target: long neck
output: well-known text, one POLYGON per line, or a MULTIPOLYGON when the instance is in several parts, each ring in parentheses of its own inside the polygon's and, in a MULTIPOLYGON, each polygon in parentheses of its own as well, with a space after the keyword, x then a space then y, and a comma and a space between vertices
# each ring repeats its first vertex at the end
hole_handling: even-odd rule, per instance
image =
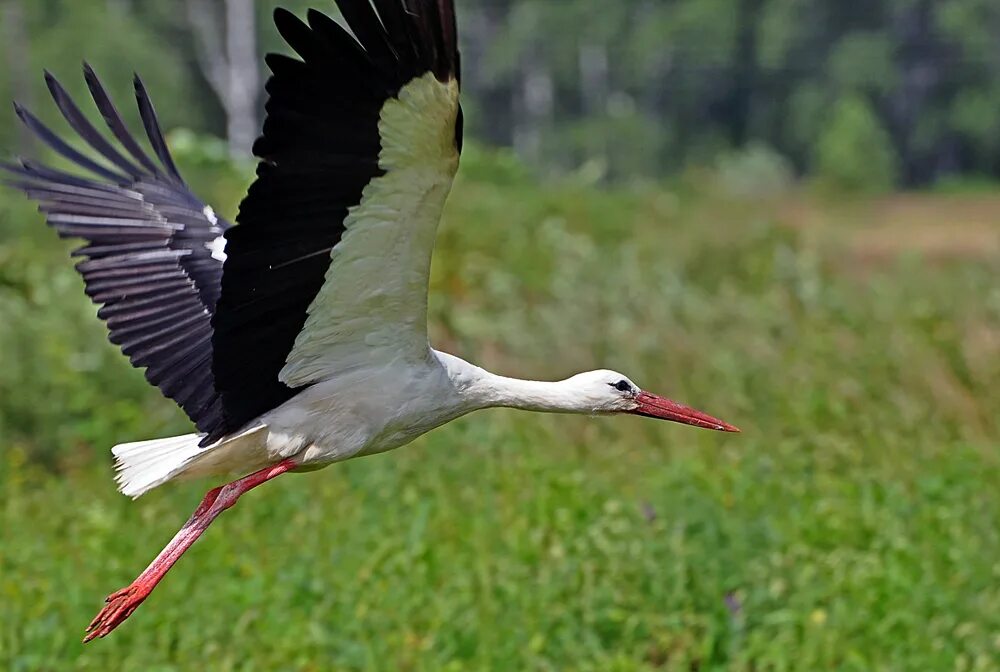
POLYGON ((557 382, 545 382, 510 378, 489 374, 480 387, 475 391, 476 399, 483 402, 483 407, 505 407, 531 411, 548 412, 585 412, 585 409, 577 408, 577 398, 563 381, 557 382))
POLYGON ((503 407, 542 412, 588 412, 586 408, 579 408, 579 399, 566 381, 548 382, 525 380, 496 375, 456 357, 442 353, 436 353, 446 369, 456 391, 470 408, 481 409, 493 407, 503 407))

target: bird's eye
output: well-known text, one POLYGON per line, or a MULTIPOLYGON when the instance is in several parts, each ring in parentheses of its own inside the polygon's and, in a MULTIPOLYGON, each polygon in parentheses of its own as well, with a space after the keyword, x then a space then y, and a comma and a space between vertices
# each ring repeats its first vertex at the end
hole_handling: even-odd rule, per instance
POLYGON ((629 392, 633 389, 631 385, 627 380, 622 380, 616 383, 608 384, 617 390, 621 392, 629 392))

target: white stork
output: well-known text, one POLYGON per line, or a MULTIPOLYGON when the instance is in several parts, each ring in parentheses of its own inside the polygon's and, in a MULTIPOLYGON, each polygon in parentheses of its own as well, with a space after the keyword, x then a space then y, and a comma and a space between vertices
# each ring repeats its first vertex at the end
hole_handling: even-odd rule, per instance
POLYGON ((34 198, 60 236, 84 239, 77 268, 115 343, 161 392, 182 407, 199 431, 188 435, 113 447, 121 493, 135 498, 170 479, 238 474, 244 477, 212 490, 164 550, 129 586, 112 594, 88 628, 85 641, 106 636, 133 613, 172 566, 218 516, 247 491, 289 471, 317 469, 339 461, 394 449, 445 423, 476 410, 494 407, 593 415, 634 414, 723 431, 739 431, 716 418, 640 389, 626 375, 602 369, 554 383, 501 377, 429 346, 426 324, 428 275, 437 226, 459 164, 463 125, 459 97, 459 61, 453 0, 336 0, 351 33, 315 9, 304 23, 284 9, 275 12, 275 25, 299 58, 269 54, 267 121, 253 151, 260 159, 256 178, 232 228, 190 192, 172 160, 143 84, 134 80, 139 109, 154 157, 138 145, 92 70, 84 66, 91 95, 117 144, 96 130, 53 77, 45 77, 55 103, 73 130, 104 160, 98 163, 70 146, 19 105, 16 114, 49 148, 93 174, 85 178, 25 160, 2 166, 14 177, 6 181, 34 198))

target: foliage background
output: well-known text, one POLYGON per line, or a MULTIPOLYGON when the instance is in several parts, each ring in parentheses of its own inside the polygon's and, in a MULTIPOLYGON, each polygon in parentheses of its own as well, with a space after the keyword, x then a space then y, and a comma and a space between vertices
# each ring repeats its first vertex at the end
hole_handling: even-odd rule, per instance
MULTIPOLYGON (((553 378, 600 366, 625 370, 646 387, 698 405, 743 427, 742 436, 726 437, 635 419, 593 419, 490 412, 463 419, 401 451, 271 483, 220 520, 126 626, 108 639, 82 648, 78 638, 106 592, 131 580, 182 522, 209 483, 176 484, 131 504, 112 489, 107 448, 119 442, 189 431, 189 424, 109 345, 60 243, 17 193, 0 194, 0 667, 12 670, 785 670, 1000 670, 1000 194, 992 184, 999 166, 997 8, 986 0, 847 2, 793 0, 461 1, 471 142, 441 230, 429 312, 435 344, 506 374, 553 378)), ((183 2, 0 0, 4 47, 25 46, 0 66, 0 99, 16 95, 60 129, 37 74, 47 66, 84 102, 79 60, 90 60, 126 111, 132 70, 140 70, 155 98, 185 176, 201 195, 231 218, 253 169, 228 149, 226 111, 200 68, 183 2)), ((12 113, 0 127, 0 146, 47 156, 18 133, 12 113)), ((258 2, 260 50, 279 47, 266 21, 271 2, 258 2)))
MULTIPOLYGON (((493 145, 514 147, 533 165, 565 170, 589 163, 615 178, 678 173, 692 163, 708 164, 721 152, 762 142, 788 159, 799 175, 828 171, 838 180, 844 170, 830 165, 824 145, 855 142, 879 158, 880 185, 927 185, 950 175, 998 176, 1000 169, 1000 51, 1000 5, 990 0, 627 0, 457 0, 462 22, 465 99, 473 135, 493 145), (866 121, 856 128, 842 118, 849 110, 866 121)), ((213 0, 205 11, 206 0, 3 0, 5 68, 0 68, 0 97, 36 101, 45 97, 37 70, 45 66, 81 90, 77 64, 86 57, 117 92, 126 96, 132 70, 140 72, 156 92, 183 92, 183 104, 160 104, 167 125, 203 129, 221 137, 227 130, 225 107, 213 90, 205 56, 216 43, 226 44, 223 6, 242 6, 256 18, 259 52, 282 47, 267 17, 278 4, 303 12, 310 0, 213 0), (192 7, 203 7, 196 16, 220 31, 215 40, 203 43, 191 23, 192 7)), ((17 129, 7 123, 0 131, 0 143, 10 147, 17 129)), ((249 59, 239 67, 259 68, 249 59)))

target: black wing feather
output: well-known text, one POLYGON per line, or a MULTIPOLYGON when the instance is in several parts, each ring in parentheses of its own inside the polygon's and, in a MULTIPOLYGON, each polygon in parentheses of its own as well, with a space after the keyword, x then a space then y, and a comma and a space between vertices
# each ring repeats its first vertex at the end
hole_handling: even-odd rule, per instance
MULTIPOLYGON (((385 73, 397 73, 399 60, 390 44, 388 36, 373 7, 367 2, 358 2, 354 0, 336 0, 336 3, 348 25, 363 47, 367 56, 378 70, 385 73)), ((309 22, 315 29, 320 17, 329 21, 327 17, 313 9, 309 14, 309 22)))
POLYGON ((141 174, 141 170, 127 159, 111 145, 86 118, 62 86, 50 73, 45 71, 45 80, 53 99, 63 116, 76 133, 94 149, 127 175, 137 179, 141 174))
POLYGON ((97 107, 109 128, 121 144, 130 154, 137 161, 151 174, 158 177, 162 175, 161 170, 148 156, 131 134, 112 101, 93 70, 88 64, 84 64, 84 73, 86 82, 97 107))
POLYGON ((60 138, 24 107, 15 102, 15 112, 29 130, 39 139, 60 155, 81 167, 86 169, 112 182, 121 182, 127 179, 125 175, 116 173, 95 162, 72 147, 60 138))
POLYGON ((150 142, 157 156, 170 175, 178 182, 183 185, 183 180, 173 160, 161 131, 153 105, 147 92, 140 78, 136 75, 133 80, 136 98, 139 108, 140 115, 150 142))
POLYGON ((419 75, 422 70, 415 47, 416 37, 412 29, 412 22, 407 18, 406 9, 400 0, 374 0, 375 7, 384 26, 398 58, 399 77, 403 80, 409 80, 419 75))
POLYGON ((183 409, 202 432, 213 433, 225 424, 222 407, 213 379, 211 318, 219 295, 222 263, 213 258, 208 247, 229 225, 208 218, 204 205, 183 185, 165 142, 148 96, 138 79, 135 88, 148 138, 164 169, 157 167, 130 134, 93 71, 85 65, 85 78, 97 106, 113 135, 135 162, 129 159, 91 124, 58 81, 46 72, 46 81, 58 109, 78 136, 122 174, 102 166, 69 145, 24 108, 16 106, 18 115, 35 135, 63 157, 95 175, 97 179, 68 173, 22 159, 19 164, 0 163, 0 168, 15 177, 5 182, 37 201, 49 224, 63 237, 82 238, 86 243, 72 254, 83 258, 76 267, 84 280, 86 294, 101 307, 97 313, 110 329, 109 340, 119 346, 135 366, 145 369, 146 378, 183 409))

